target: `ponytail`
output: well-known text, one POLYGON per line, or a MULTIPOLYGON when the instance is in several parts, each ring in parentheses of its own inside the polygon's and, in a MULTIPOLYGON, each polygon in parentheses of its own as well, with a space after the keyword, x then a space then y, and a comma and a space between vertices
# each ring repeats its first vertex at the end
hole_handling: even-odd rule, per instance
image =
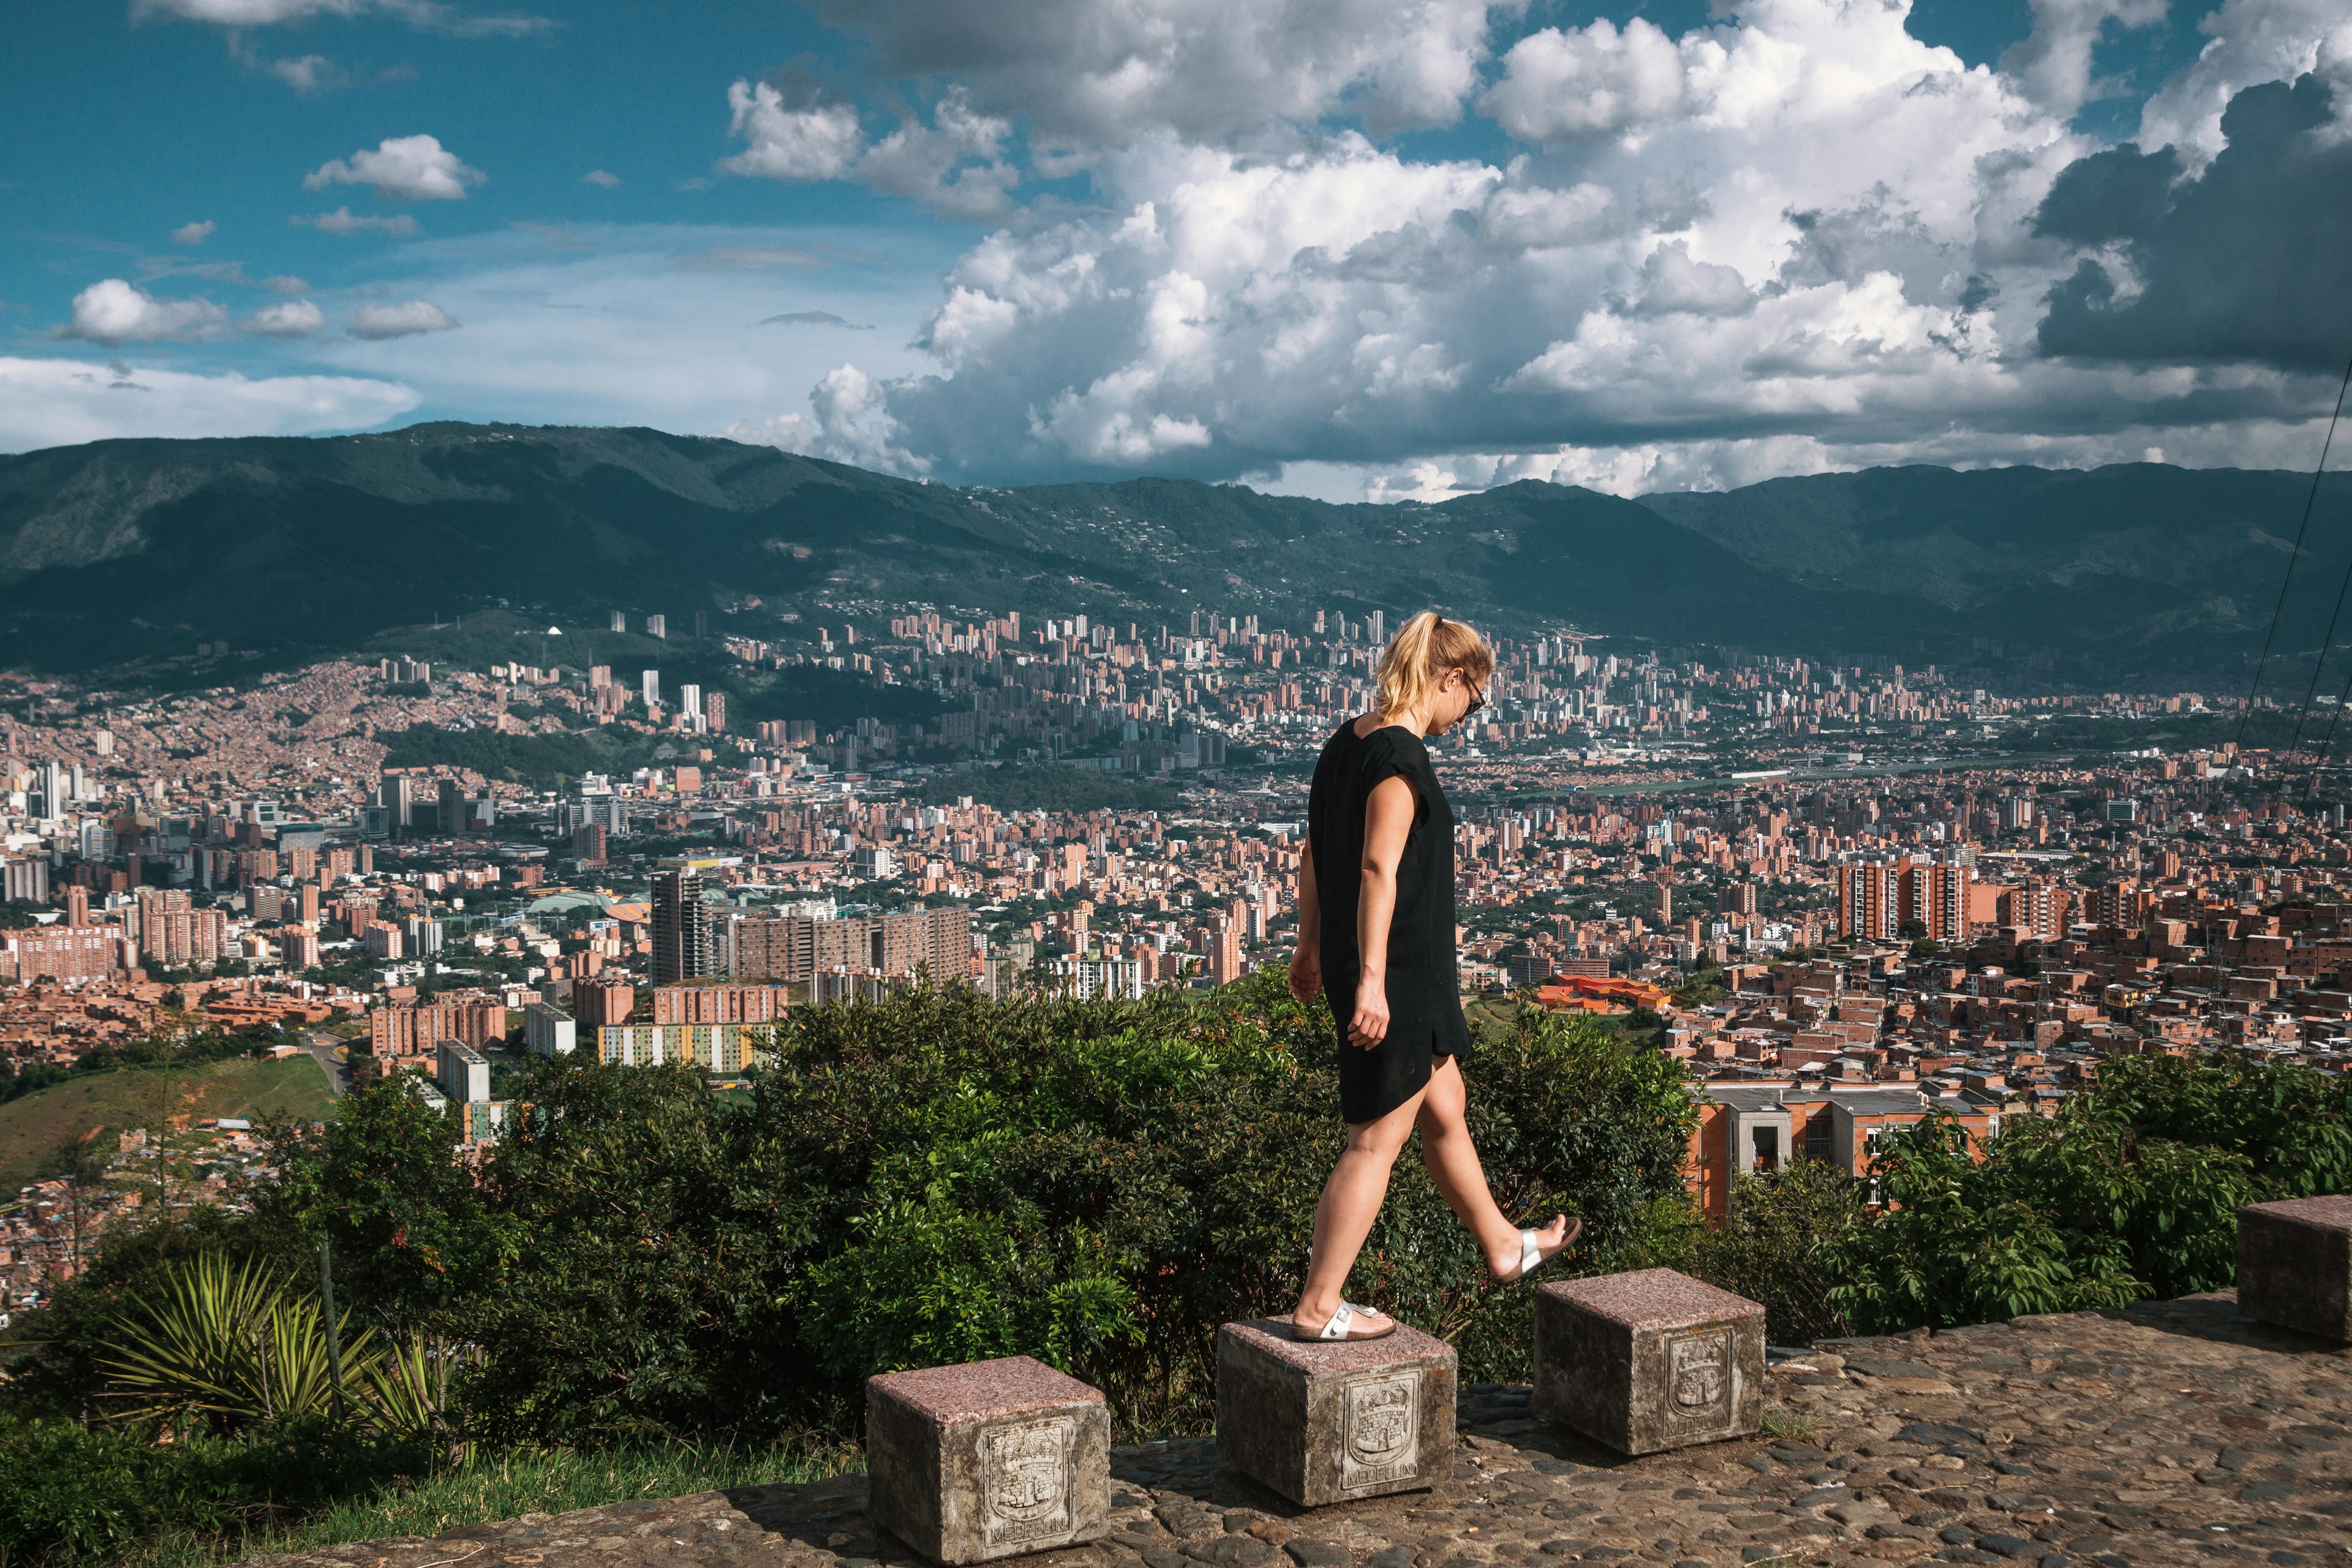
POLYGON ((1450 668, 1459 668, 1475 680, 1483 681, 1494 670, 1494 656, 1479 634, 1465 624, 1424 611, 1406 620, 1391 639, 1378 663, 1376 709, 1384 717, 1419 710, 1423 699, 1450 668))

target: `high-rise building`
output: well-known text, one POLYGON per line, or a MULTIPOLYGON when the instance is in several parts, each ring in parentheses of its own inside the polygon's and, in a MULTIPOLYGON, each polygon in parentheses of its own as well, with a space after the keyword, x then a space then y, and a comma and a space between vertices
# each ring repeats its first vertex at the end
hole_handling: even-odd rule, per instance
POLYGON ((934 982, 944 985, 971 977, 972 945, 970 914, 960 907, 906 910, 878 917, 817 919, 797 916, 722 916, 714 932, 713 949, 721 972, 744 979, 798 981, 839 969, 873 972, 894 976, 927 970, 934 982))
POLYGON ((1386 647, 1385 615, 1383 611, 1374 610, 1368 613, 1367 619, 1369 636, 1368 640, 1375 647, 1386 647))
POLYGON ((666 616, 653 613, 646 617, 646 634, 650 637, 666 639, 666 616))
POLYGON ((705 727, 711 732, 725 732, 727 726, 727 708, 725 693, 713 690, 703 699, 705 727))
POLYGON ((646 669, 641 672, 641 689, 642 698, 648 709, 658 708, 660 701, 660 678, 658 669, 646 669))
POLYGON ((442 837, 457 837, 467 832, 466 814, 460 785, 456 779, 438 780, 437 797, 436 832, 442 837))
POLYGON ((710 953, 710 918, 701 897, 701 877, 691 866, 676 866, 656 870, 651 882, 653 943, 651 975, 656 986, 716 973, 710 953))
POLYGON ((49 861, 46 855, 33 855, 20 858, 11 858, 0 863, 0 896, 9 901, 47 903, 50 898, 49 861))
POLYGON ((1888 942, 1896 941, 1902 921, 1900 872, 1894 860, 1875 858, 1837 865, 1832 868, 1838 901, 1839 933, 1841 937, 1888 942))
POLYGON ((575 985, 573 992, 574 1016, 580 1025, 594 1028, 627 1022, 634 1011, 635 990, 623 976, 591 984, 575 985))
POLYGON ((435 1044, 437 1085, 449 1099, 463 1103, 487 1101, 490 1097, 489 1064, 480 1052, 463 1041, 445 1038, 435 1044))
POLYGON ((702 707, 702 688, 697 683, 685 683, 679 688, 679 710, 689 729, 698 731, 706 721, 702 707))
POLYGON ((625 612, 616 610, 611 613, 610 630, 615 633, 626 633, 626 616, 625 612))

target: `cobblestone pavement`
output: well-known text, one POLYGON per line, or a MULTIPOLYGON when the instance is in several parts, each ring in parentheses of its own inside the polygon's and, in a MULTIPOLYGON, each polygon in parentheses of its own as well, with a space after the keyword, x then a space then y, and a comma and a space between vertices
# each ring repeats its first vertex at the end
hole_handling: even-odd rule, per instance
MULTIPOLYGON (((1473 1384, 1463 1391, 1455 1477, 1436 1490, 1301 1511, 1218 1464, 1211 1440, 1188 1438, 1113 1450, 1113 1534, 1103 1542, 1024 1560, 1033 1568, 1539 1568, 1575 1563, 1691 1568, 1960 1563, 2000 1568, 2118 1568, 2168 1563, 2352 1568, 2352 1353, 2241 1319, 2227 1293, 2105 1313, 2048 1317, 1903 1339, 1846 1342, 1779 1363, 1770 1373, 1769 1436, 1627 1460, 1526 1418, 1525 1387, 1473 1384)), ((259 1561, 275 1568, 488 1568, 585 1563, 627 1568, 865 1568, 915 1561, 866 1520, 864 1477, 640 1502, 259 1561)))

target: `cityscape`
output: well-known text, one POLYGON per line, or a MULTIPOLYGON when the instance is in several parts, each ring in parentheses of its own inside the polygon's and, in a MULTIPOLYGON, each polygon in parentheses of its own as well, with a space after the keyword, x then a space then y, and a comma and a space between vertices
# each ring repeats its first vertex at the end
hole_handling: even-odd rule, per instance
MULTIPOLYGON (((781 1016, 917 983, 1096 997, 1222 986, 1289 960, 1308 765, 1331 727, 1368 707, 1385 615, 1332 611, 1294 629, 1208 610, 1171 626, 905 605, 686 637, 680 656, 700 668, 713 649, 741 677, 807 670, 939 703, 927 721, 730 721, 727 689, 610 666, 336 661, 142 701, 58 681, 16 681, 6 710, 9 899, 25 921, 0 936, 0 1037, 22 1072, 162 1028, 280 1028, 316 1043, 336 1079, 401 1074, 471 1142, 495 1140, 506 1109, 489 1068, 521 1051, 698 1066, 723 1083, 756 1068, 781 1016), (419 725, 499 743, 590 731, 645 753, 649 765, 543 787, 463 766, 386 764, 419 725)), ((1863 1170, 1874 1131, 1945 1111, 1986 1137, 2008 1116, 2048 1115, 2118 1056, 2241 1048, 2340 1073, 2352 1062, 2352 931, 2339 925, 2352 857, 2341 791, 2295 757, 2221 741, 2242 701, 2221 692, 1992 692, 1929 668, 1826 668, 1807 658, 1650 647, 1564 628, 1498 641, 1490 719, 1436 749, 1463 819, 1456 838, 1464 994, 1597 1016, 1680 1064, 1710 1103, 1688 1163, 1691 1190, 1720 1214, 1733 1175, 1803 1155, 1863 1170), (2187 723, 2218 738, 2201 748, 2133 743, 2187 723), (2051 725, 2092 726, 2098 752, 2053 750, 2051 725)), ((26 1187, 9 1220, 9 1291, 21 1308, 75 1267, 69 1209, 58 1179, 26 1187)), ((255 1145, 241 1117, 201 1140, 215 1171, 185 1192, 229 1202, 255 1145)), ((668 643, 663 614, 612 612, 609 633, 668 643)), ((127 1131, 118 1168, 159 1158, 127 1131)))

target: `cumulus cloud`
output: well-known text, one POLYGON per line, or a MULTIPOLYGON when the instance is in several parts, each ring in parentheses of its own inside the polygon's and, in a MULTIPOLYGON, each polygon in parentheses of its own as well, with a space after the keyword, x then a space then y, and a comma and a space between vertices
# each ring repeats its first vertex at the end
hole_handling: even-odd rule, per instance
MULTIPOLYGON (((1636 16, 1622 31, 1603 17, 1580 29, 1545 28, 1520 40, 1505 55, 1502 79, 1481 100, 1480 108, 1515 138, 1527 142, 1555 143, 1612 134, 1676 114, 1685 100, 1686 64, 1682 50, 1655 25, 1636 16)), ((1723 50, 1713 39, 1698 37, 1691 49, 1706 67, 1719 63, 1723 50)))
POLYGON ((70 323, 57 330, 55 336, 89 341, 110 346, 137 342, 207 341, 225 334, 228 313, 220 306, 204 299, 169 300, 158 298, 121 279, 106 279, 89 286, 74 296, 70 323))
POLYGON ((582 183, 591 184, 606 189, 617 187, 623 183, 620 178, 599 167, 582 175, 582 183))
POLYGON ((347 205, 330 213, 312 216, 291 215, 289 223, 295 226, 309 226, 329 235, 344 236, 364 232, 377 232, 390 237, 402 238, 414 237, 420 228, 411 215, 372 216, 353 215, 347 205))
POLYGON ((346 327, 352 336, 367 341, 379 341, 423 333, 452 330, 460 324, 434 302, 419 300, 395 304, 367 303, 353 309, 346 327))
POLYGON ((746 141, 745 151, 721 161, 720 167, 734 174, 796 182, 852 178, 876 189, 924 203, 944 216, 961 219, 994 218, 1011 211, 1006 193, 1019 176, 1003 154, 1011 129, 1009 120, 975 111, 962 89, 953 89, 935 107, 929 125, 910 112, 886 137, 869 142, 856 109, 848 103, 819 100, 811 86, 789 80, 734 83, 730 89, 730 133, 746 141))
POLYGON ((2199 175, 2187 178, 2178 148, 2145 152, 2132 143, 2084 158, 2062 172, 2035 216, 2035 230, 2091 251, 2053 292, 2038 339, 2044 352, 2142 362, 2246 360, 2320 370, 2340 362, 2352 340, 2352 300, 2336 263, 2352 250, 2352 142, 2337 101, 2351 95, 2314 75, 2248 88, 2233 98, 2220 123, 2223 144, 2199 175))
POLYGON ((0 357, 0 450, 22 451, 109 438, 137 437, 190 438, 225 436, 310 434, 373 427, 408 413, 423 401, 415 391, 396 382, 347 376, 301 376, 251 379, 236 374, 211 375, 121 365, 101 366, 73 360, 0 357))
POLYGON ((2029 37, 2004 53, 2000 66, 2017 83, 2021 94, 2042 107, 2062 116, 2071 116, 2092 98, 2115 89, 2115 85, 2093 80, 2093 49, 2111 23, 2120 28, 2142 28, 2163 21, 2168 0, 2032 0, 2033 26, 2029 37))
POLYGON ((2340 89, 2352 86, 2352 13, 2336 0, 2228 0, 2198 24, 2209 38, 2194 63, 2161 85, 2143 106, 2137 142, 2142 148, 2176 147, 2186 168, 2197 169, 2220 152, 2225 139, 2221 118, 2232 100, 2246 88, 2316 73, 2340 89))
POLYGON ((1295 144, 1295 126, 1344 110, 1375 134, 1454 123, 1489 52, 1489 15, 1516 13, 1521 5, 1474 0, 1253 0, 1246 4, 1192 0, 1010 0, 977 6, 961 0, 827 0, 820 11, 827 22, 869 44, 886 71, 909 78, 950 78, 967 89, 975 114, 1025 119, 1041 142, 1066 140, 1080 150, 1113 147, 1167 132, 1189 142, 1239 142, 1268 135, 1295 144))
POLYGON ((370 184, 380 198, 395 201, 464 199, 468 186, 483 183, 488 176, 466 164, 429 133, 384 139, 376 149, 357 151, 350 159, 331 161, 305 177, 305 189, 320 190, 331 184, 370 184))
POLYGON ((264 307, 239 323, 240 330, 249 335, 274 338, 298 338, 311 334, 324 327, 326 319, 320 306, 308 300, 292 300, 264 307))
POLYGON ((173 230, 170 237, 173 243, 185 246, 200 246, 216 230, 216 224, 210 220, 187 223, 173 230))
MULTIPOLYGON (((1445 30, 1472 67, 1451 104, 1491 118, 1514 146, 1493 159, 1407 153, 1359 107, 1380 89, 1344 47, 1278 55, 1298 78, 1256 108, 1211 113, 1221 89, 1186 73, 1222 56, 1145 0, 1171 42, 1159 52, 1109 49, 1100 36, 1042 41, 1024 29, 1052 5, 1017 6, 1002 49, 929 6, 882 2, 843 14, 893 68, 930 77, 960 113, 1024 116, 1033 163, 1084 172, 1094 200, 1036 207, 954 263, 918 342, 938 367, 885 383, 860 426, 943 478, 1000 483, 1144 470, 1225 478, 1321 468, 1416 484, 1413 461, 1479 483, 1523 460, 1571 475, 1590 452, 1612 475, 1845 465, 1931 447, 1944 461, 2031 460, 2018 453, 2200 448, 2165 432, 2297 428, 2321 393, 2300 363, 2259 347, 2242 363, 2180 344, 2222 329, 2221 302, 2268 289, 2288 321, 2297 294, 2261 267, 2221 291, 2210 320, 2173 312, 2174 341, 2118 349, 2191 252, 2259 234, 2276 266, 2346 252, 2336 232, 2352 206, 2307 194, 2347 188, 2330 158, 2351 137, 2278 116, 2221 135, 2302 184, 2306 199, 2256 225, 2233 150, 2201 184, 2187 154, 2112 153, 2072 124, 2105 86, 2092 73, 2090 39, 2146 23, 2149 0, 2044 0, 2035 35, 2000 68, 1973 67, 1906 29, 1906 8, 1881 0, 1750 0, 1677 36, 1643 20, 1540 28, 1491 53, 1486 13, 1406 8, 1406 31, 1451 16, 1445 30), (1078 70, 1057 86, 1038 59, 1135 61, 1131 114, 1089 121, 1078 70), (1152 69, 1171 71, 1200 101, 1186 110, 1152 69)), ((856 177, 877 143, 823 90, 744 87, 738 132, 796 177, 856 177)), ((2224 8, 2305 37, 2272 52, 2316 61, 2334 22, 2300 0, 2232 0, 2224 8)), ((1345 27, 1349 6, 1313 20, 1279 7, 1194 5, 1262 47, 1269 26, 1345 27)), ((2238 310, 2231 331, 2253 335, 2259 311, 2238 310)))
POLYGON ((261 279, 261 286, 272 292, 284 296, 300 296, 310 292, 310 287, 305 279, 294 275, 274 275, 261 279))
POLYGON ((884 406, 882 385, 855 365, 845 363, 826 374, 810 393, 812 414, 784 414, 761 422, 738 422, 716 433, 730 439, 776 446, 787 451, 917 478, 929 472, 929 463, 892 442, 893 424, 884 406))

